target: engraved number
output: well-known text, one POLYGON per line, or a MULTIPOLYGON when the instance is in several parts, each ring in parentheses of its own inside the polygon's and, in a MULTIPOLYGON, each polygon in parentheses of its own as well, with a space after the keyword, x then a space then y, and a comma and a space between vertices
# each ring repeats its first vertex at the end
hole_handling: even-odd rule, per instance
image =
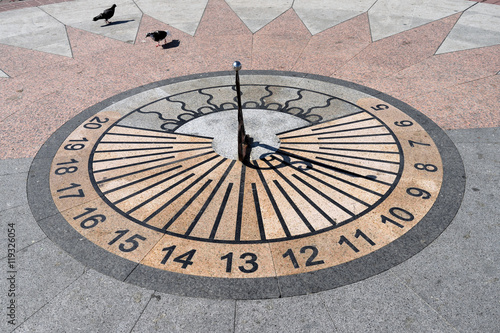
MULTIPOLYGON (((188 266, 193 264, 193 263, 192 259, 197 250, 193 249, 173 259, 174 262, 180 263, 182 264, 181 268, 186 269, 188 266)), ((174 244, 173 246, 167 247, 162 249, 162 251, 166 251, 166 253, 164 257, 161 262, 161 264, 165 264, 168 260, 172 254, 176 247, 174 244)))
POLYGON ((417 163, 414 165, 416 169, 420 170, 424 170, 430 172, 435 172, 439 169, 435 166, 436 165, 430 164, 417 163))
POLYGON ((412 126, 413 124, 414 123, 408 120, 404 120, 402 121, 393 123, 397 126, 404 127, 412 126))
POLYGON ((384 110, 389 108, 389 106, 384 104, 379 104, 374 107, 371 107, 373 110, 378 111, 384 110))
MULTIPOLYGON (((400 220, 405 221, 410 221, 414 220, 414 215, 409 212, 401 208, 396 207, 392 207, 394 208, 389 209, 389 213, 400 220)), ((381 222, 385 224, 387 222, 391 223, 395 225, 400 228, 401 228, 405 227, 403 225, 389 218, 384 215, 381 215, 381 222)))
POLYGON ((103 126, 101 125, 103 124, 110 120, 108 118, 104 118, 102 121, 99 117, 95 116, 97 117, 92 118, 89 122, 84 125, 84 128, 89 129, 98 129, 103 126))
MULTIPOLYGON (((76 197, 85 197, 85 195, 83 191, 83 189, 78 189, 78 194, 70 194, 59 196, 59 199, 65 198, 76 197)), ((74 183, 70 183, 70 186, 68 187, 57 190, 57 192, 62 192, 76 188, 80 187, 82 185, 74 183)))
MULTIPOLYGON (((307 250, 311 250, 312 251, 310 257, 306 260, 305 267, 317 265, 324 264, 323 260, 315 260, 319 252, 317 248, 314 246, 305 246, 301 248, 300 253, 301 253, 305 254, 307 250)), ((283 254, 283 258, 289 257, 292 262, 293 267, 297 269, 298 268, 300 267, 292 250, 293 249, 289 249, 283 254)))
MULTIPOLYGON (((256 254, 247 252, 248 253, 241 254, 240 259, 244 259, 249 258, 245 261, 245 265, 238 266, 238 268, 241 272, 246 273, 252 273, 258 270, 258 265, 257 260, 258 258, 256 254), (250 265, 250 267, 247 266, 250 265)), ((231 252, 221 257, 221 260, 227 260, 226 267, 226 272, 230 273, 232 271, 233 253, 231 252)))
POLYGON ((409 143, 411 147, 415 147, 415 145, 432 146, 429 144, 416 142, 411 140, 408 140, 409 143))
MULTIPOLYGON (((357 238, 361 237, 362 238, 368 243, 372 246, 376 245, 376 243, 372 240, 364 233, 361 230, 357 229, 355 234, 354 237, 357 238)), ((355 253, 359 252, 359 249, 350 241, 343 235, 342 235, 338 243, 341 245, 343 244, 347 244, 355 253)))
POLYGON ((406 193, 412 196, 419 197, 420 197, 423 199, 429 199, 431 196, 432 195, 428 192, 424 190, 417 188, 412 187, 407 189, 406 193))
MULTIPOLYGON (((80 226, 84 229, 89 229, 95 227, 98 223, 103 222, 106 220, 106 216, 102 214, 97 214, 86 218, 80 223, 80 226)), ((73 219, 76 220, 80 218, 97 210, 97 208, 85 208, 85 212, 81 214, 74 217, 73 219)))
MULTIPOLYGON (((119 249, 123 252, 131 252, 138 248, 139 244, 139 243, 136 239, 144 241, 146 238, 138 234, 135 234, 124 241, 124 243, 120 243, 119 245, 119 249), (130 244, 130 246, 126 248, 126 243, 130 244)), ((130 231, 128 230, 119 230, 114 233, 118 234, 118 236, 116 237, 107 244, 111 245, 116 242, 126 234, 130 231)))

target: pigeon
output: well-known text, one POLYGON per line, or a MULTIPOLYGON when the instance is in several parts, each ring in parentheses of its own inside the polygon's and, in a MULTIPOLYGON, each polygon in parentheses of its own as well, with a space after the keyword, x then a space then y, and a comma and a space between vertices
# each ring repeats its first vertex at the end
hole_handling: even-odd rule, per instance
POLYGON ((153 40, 157 42, 156 48, 157 46, 158 48, 160 40, 164 40, 164 44, 166 44, 166 37, 171 35, 169 31, 162 31, 158 30, 160 31, 156 31, 148 33, 147 32, 146 38, 150 36, 153 40))
POLYGON ((109 8, 105 10, 100 14, 93 18, 93 21, 98 21, 96 20, 104 19, 107 25, 109 22, 108 20, 114 15, 116 4, 113 4, 112 7, 109 8))

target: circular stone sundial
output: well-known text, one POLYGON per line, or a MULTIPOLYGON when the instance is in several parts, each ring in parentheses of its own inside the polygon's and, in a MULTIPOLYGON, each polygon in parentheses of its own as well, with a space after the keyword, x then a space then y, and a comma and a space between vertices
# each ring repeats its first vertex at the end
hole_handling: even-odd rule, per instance
POLYGON ((241 75, 241 92, 244 126, 251 139, 249 156, 245 162, 238 161, 238 110, 233 72, 214 73, 161 81, 120 94, 86 110, 59 129, 42 148, 33 162, 28 183, 28 197, 35 218, 49 237, 81 262, 115 278, 164 292, 191 296, 229 298, 269 298, 304 294, 338 287, 375 275, 400 263, 424 248, 448 226, 459 207, 463 193, 465 177, 462 161, 454 145, 439 127, 413 108, 382 93, 347 82, 312 75, 282 72, 248 71, 241 75))

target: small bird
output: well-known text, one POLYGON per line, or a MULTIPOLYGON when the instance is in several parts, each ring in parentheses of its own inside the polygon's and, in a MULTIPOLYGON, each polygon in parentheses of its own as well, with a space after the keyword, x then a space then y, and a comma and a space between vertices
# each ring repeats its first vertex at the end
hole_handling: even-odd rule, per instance
POLYGON ((157 42, 156 48, 157 46, 158 48, 160 40, 164 40, 164 44, 166 44, 166 37, 171 35, 169 31, 162 31, 158 30, 160 31, 156 31, 148 33, 147 32, 146 38, 150 36, 153 40, 157 42))
POLYGON ((109 22, 108 20, 114 15, 116 4, 113 4, 112 7, 109 8, 105 10, 100 14, 93 18, 93 21, 98 21, 96 20, 104 19, 107 25, 109 22))

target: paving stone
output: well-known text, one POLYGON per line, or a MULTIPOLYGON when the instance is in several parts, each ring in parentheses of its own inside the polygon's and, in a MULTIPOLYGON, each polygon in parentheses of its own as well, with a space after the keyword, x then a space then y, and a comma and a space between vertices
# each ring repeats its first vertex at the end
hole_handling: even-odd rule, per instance
POLYGON ((227 0, 228 5, 229 5, 244 23, 245 23, 252 33, 256 32, 279 16, 286 11, 291 8, 293 1, 291 0, 257 0, 250 2, 242 0, 227 0))
POLYGON ((371 31, 373 41, 375 41, 425 24, 462 11, 475 4, 467 0, 443 0, 439 1, 419 0, 408 2, 388 0, 379 0, 370 8, 369 13, 371 31))
MULTIPOLYGON (((21 324, 44 307, 66 288, 70 285, 83 274, 84 267, 48 239, 44 239, 16 253, 16 259, 14 267, 8 269, 16 271, 15 276, 16 291, 15 299, 17 303, 16 320, 16 326, 21 324)), ((2 291, 7 289, 3 286, 7 278, 2 278, 1 284, 2 291)), ((6 274, 11 275, 4 268, 1 275, 6 274)), ((46 319, 50 321, 55 317, 51 317, 46 319)))
POLYGON ((309 30, 313 35, 353 18, 367 11, 376 1, 374 0, 358 0, 354 1, 350 0, 338 0, 334 2, 319 0, 296 0, 293 4, 293 8, 309 30))
POLYGON ((494 127, 492 128, 471 129, 467 129, 453 130, 447 131, 448 136, 457 144, 494 144, 498 144, 500 137, 500 127, 494 127))
POLYGON ((1 176, 20 173, 27 173, 29 170, 32 160, 31 158, 26 158, 22 159, 12 159, 0 160, 0 176, 1 176))
POLYGON ((469 49, 496 45, 500 44, 500 6, 486 3, 478 3, 478 4, 466 10, 438 50, 436 54, 459 51, 469 49))
POLYGON ((335 332, 339 329, 334 323, 330 312, 326 307, 319 293, 314 295, 293 297, 269 300, 243 301, 237 301, 236 306, 236 315, 235 328, 234 332, 238 333, 244 332, 335 332))
POLYGON ((184 32, 194 36, 208 2, 208 0, 195 0, 187 2, 182 0, 174 0, 166 2, 163 2, 161 6, 158 6, 158 1, 154 0, 137 0, 135 2, 140 9, 146 14, 160 21, 170 25, 184 32))
POLYGON ((358 331, 375 332, 456 332, 456 328, 453 327, 431 307, 410 289, 405 286, 395 275, 389 271, 364 281, 320 294, 320 298, 324 301, 325 307, 330 315, 338 332, 354 332, 358 331))
MULTIPOLYGON (((500 224, 498 220, 500 209, 497 205, 490 205, 489 203, 498 202, 498 188, 500 184, 496 175, 494 180, 488 171, 474 165, 481 154, 481 160, 488 160, 487 165, 498 165, 498 150, 487 146, 483 152, 496 150, 496 155, 476 151, 476 142, 468 145, 457 145, 464 160, 467 171, 466 190, 462 206, 454 221, 438 239, 415 257, 393 269, 394 273, 400 277, 408 287, 413 290, 452 325, 462 332, 478 332, 495 331, 498 327, 497 319, 500 315, 500 308, 498 304, 498 296, 500 269, 496 262, 500 253, 500 249, 494 245, 500 236, 500 224)), ((475 130, 476 134, 480 135, 481 130, 475 130)))
POLYGON ((154 293, 146 308, 132 330, 131 333, 151 332, 233 332, 236 301, 230 300, 215 300, 190 298, 160 293, 154 293))
POLYGON ((15 174, 9 174, 0 176, 0 211, 19 206, 23 205, 27 203, 26 191, 25 186, 27 175, 27 173, 17 173, 15 174))
POLYGON ((116 7, 114 16, 109 20, 110 24, 106 24, 104 20, 92 21, 92 18, 96 16, 111 5, 98 0, 90 0, 88 1, 75 1, 52 4, 38 7, 66 25, 129 43, 134 43, 142 14, 133 1, 129 0, 115 0, 116 7))
MULTIPOLYGON (((92 270, 88 271, 71 284, 52 297, 45 306, 20 325, 16 332, 57 332, 63 330, 67 332, 76 332, 80 331, 91 332, 130 332, 151 299, 152 291, 119 282, 112 278, 103 275, 92 270)), ((48 277, 53 275, 47 273, 48 277)))
MULTIPOLYGON (((0 212, 0 224, 2 231, 0 234, 0 249, 8 249, 8 243, 15 243, 15 247, 16 251, 20 251, 25 248, 47 237, 42 231, 33 218, 31 211, 28 205, 23 205, 8 209, 0 212), (13 230, 13 233, 8 233, 8 230, 13 230)), ((0 253, 0 257, 5 258, 7 255, 7 251, 0 253)))
POLYGON ((64 56, 71 57, 71 50, 64 25, 37 7, 28 8, 4 12, 0 12, 0 43, 56 54, 64 56))

